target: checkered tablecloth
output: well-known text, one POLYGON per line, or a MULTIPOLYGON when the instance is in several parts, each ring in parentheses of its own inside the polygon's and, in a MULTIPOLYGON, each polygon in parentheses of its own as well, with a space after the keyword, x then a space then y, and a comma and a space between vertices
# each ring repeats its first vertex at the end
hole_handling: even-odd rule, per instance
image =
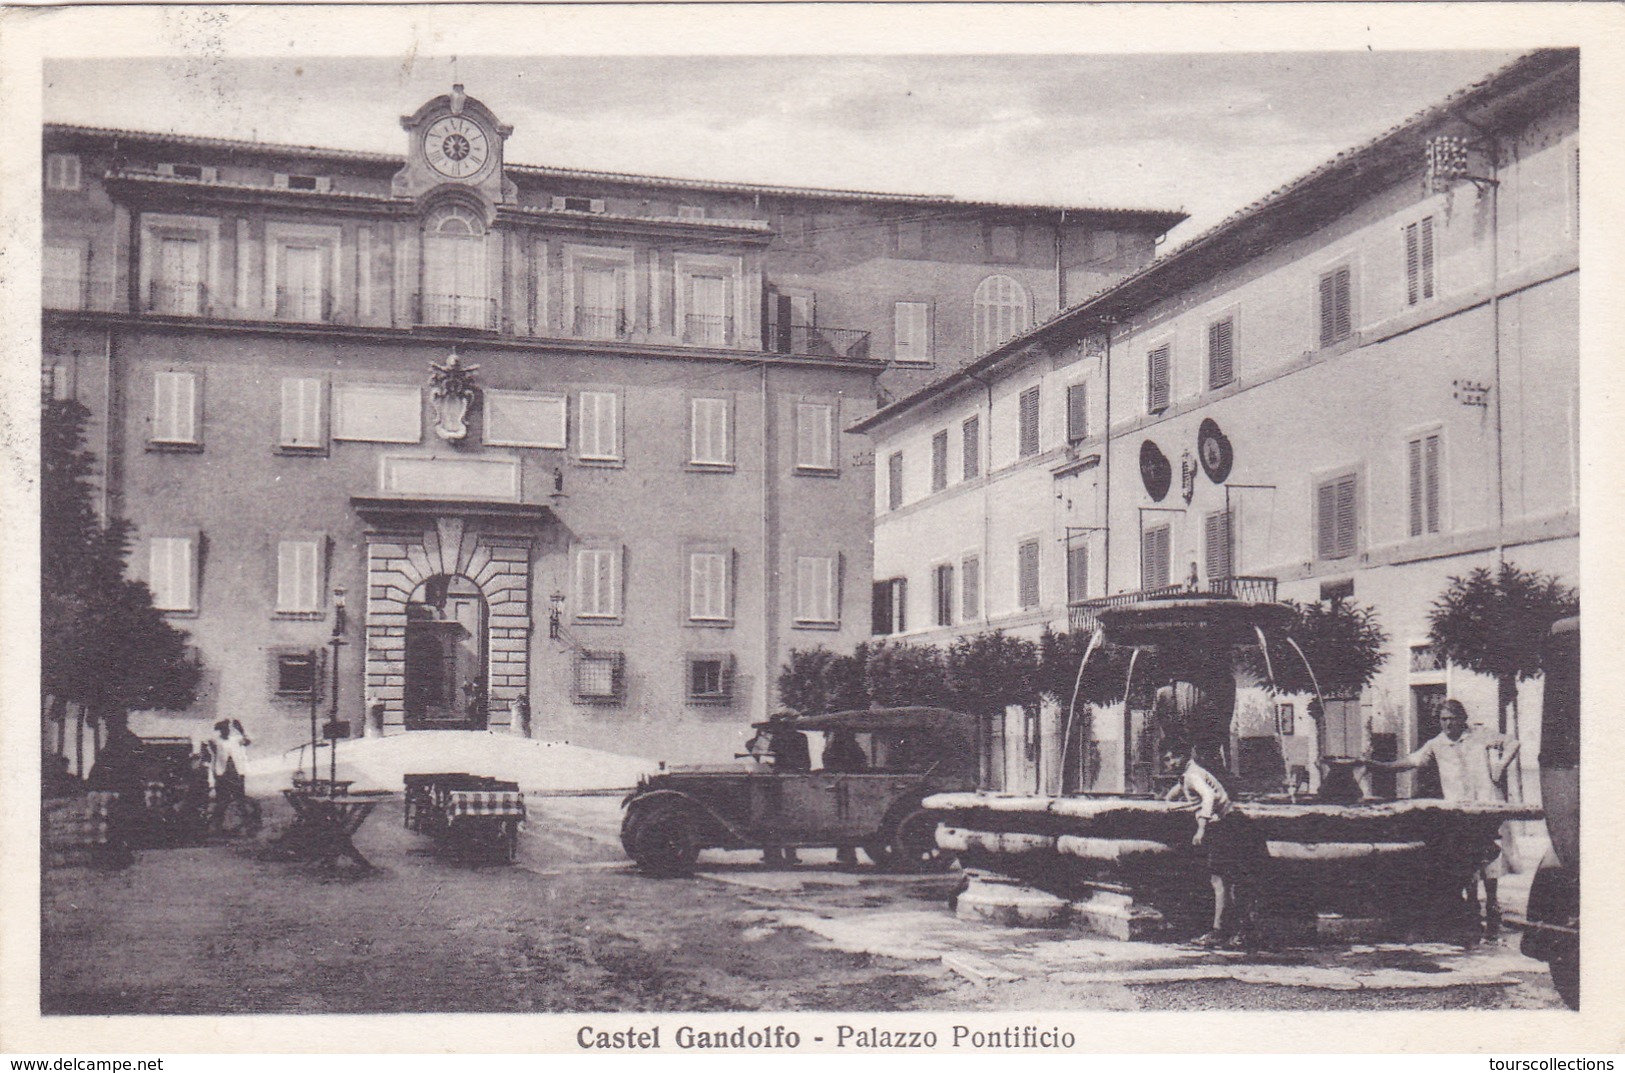
POLYGON ((463 817, 488 817, 524 819, 526 814, 523 794, 519 791, 500 791, 469 790, 465 791, 449 791, 446 796, 445 811, 448 819, 463 817))

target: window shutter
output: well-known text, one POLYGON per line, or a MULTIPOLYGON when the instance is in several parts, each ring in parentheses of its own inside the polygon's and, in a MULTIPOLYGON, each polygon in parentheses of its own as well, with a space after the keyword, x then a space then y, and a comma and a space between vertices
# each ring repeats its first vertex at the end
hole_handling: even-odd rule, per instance
POLYGON ((1156 589, 1166 587, 1169 582, 1169 548, 1170 528, 1166 525, 1142 532, 1142 589, 1156 589))
POLYGON ((946 430, 941 430, 934 434, 932 440, 932 491, 940 491, 946 488, 947 484, 948 462, 947 456, 948 442, 948 434, 946 430))
POLYGON ((953 625, 954 569, 950 563, 937 566, 935 570, 936 625, 941 626, 953 625))
POLYGON ((1230 383, 1233 379, 1233 319, 1226 318, 1209 325, 1208 340, 1209 362, 1209 389, 1215 389, 1230 383))
POLYGON ((1435 434, 1427 437, 1425 444, 1425 484, 1426 488, 1425 507, 1426 525, 1428 533, 1436 533, 1440 531, 1440 475, 1439 471, 1440 455, 1440 436, 1435 434))
POLYGON ((1022 392, 1019 399, 1020 455, 1025 457, 1037 454, 1039 450, 1039 388, 1035 386, 1022 392))
POLYGON ((1419 439, 1408 440, 1407 449, 1408 477, 1408 502, 1409 536, 1416 537, 1423 532, 1424 518, 1423 457, 1423 441, 1419 439))
POLYGON ((1419 301, 1420 267, 1419 232, 1418 224, 1408 224, 1404 229, 1406 272, 1406 286, 1407 304, 1414 305, 1419 301))
POLYGON ((1354 476, 1350 475, 1339 481, 1337 503, 1340 553, 1344 555, 1352 554, 1355 549, 1357 528, 1356 505, 1356 484, 1354 476))
POLYGON ((1080 442, 1088 437, 1088 397, 1087 384, 1081 383, 1068 386, 1067 409, 1068 443, 1073 444, 1080 442))
POLYGON ((1422 298, 1432 298, 1435 290, 1434 283, 1434 218, 1430 216, 1421 220, 1420 263, 1422 298))
POLYGON ((979 416, 973 415, 962 424, 963 477, 967 480, 978 476, 980 471, 979 460, 980 437, 979 426, 979 416))
POLYGON ((1088 590, 1088 571, 1089 561, 1087 544, 1075 544, 1067 548, 1067 581, 1069 602, 1076 602, 1087 598, 1088 590))
POLYGON ((1351 332, 1351 274, 1349 268, 1343 267, 1334 272, 1334 290, 1336 303, 1334 323, 1335 339, 1340 340, 1347 338, 1351 332))
POLYGON ((298 543, 284 540, 278 544, 278 576, 277 609, 283 611, 300 610, 299 604, 300 592, 298 543))
POLYGON ((891 582, 873 582, 871 589, 871 634, 878 636, 891 634, 891 607, 890 602, 891 582))
POLYGON ((161 372, 155 374, 155 401, 152 439, 160 442, 183 443, 196 443, 195 428, 196 386, 193 373, 161 372))
POLYGON ((1231 518, 1228 512, 1221 511, 1207 515, 1204 521, 1205 531, 1205 564, 1207 577, 1211 580, 1230 577, 1233 571, 1231 561, 1231 518))
POLYGON ((897 452, 890 455, 888 462, 888 505, 890 510, 896 510, 902 505, 903 495, 903 456, 901 452, 897 452))
POLYGON ((193 539, 184 537, 153 538, 150 547, 150 587, 154 595, 154 606, 161 610, 192 610, 194 606, 193 583, 193 539))
POLYGON ((969 556, 962 561, 962 577, 961 610, 962 619, 970 620, 980 617, 981 598, 980 593, 980 564, 979 557, 969 556))
POLYGON ((1321 276, 1320 281, 1319 309, 1320 315, 1320 332, 1319 343, 1322 348, 1336 341, 1336 305, 1334 273, 1328 273, 1321 276))
POLYGON ((1147 359, 1147 413, 1160 413, 1169 406, 1169 362, 1170 350, 1168 345, 1162 345, 1149 352, 1147 359))
POLYGON ((282 381, 282 423, 281 444, 286 447, 311 448, 321 446, 321 422, 322 380, 302 378, 287 378, 282 381))
POLYGON ((1019 593, 1020 606, 1024 609, 1035 607, 1039 605, 1039 545, 1035 542, 1030 541, 1022 544, 1018 549, 1019 593))
POLYGON ((1335 482, 1329 482, 1318 486, 1317 491, 1316 524, 1317 528, 1317 557, 1323 559, 1336 558, 1336 509, 1337 495, 1335 482))

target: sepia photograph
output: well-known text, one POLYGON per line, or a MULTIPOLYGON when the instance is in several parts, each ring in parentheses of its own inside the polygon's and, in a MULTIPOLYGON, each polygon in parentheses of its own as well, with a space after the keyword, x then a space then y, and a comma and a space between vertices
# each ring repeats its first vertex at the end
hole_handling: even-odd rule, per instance
MULTIPOLYGON (((7 173, 6 283, 28 334, 14 340, 6 409, 38 520, 37 562, 7 584, 38 596, 7 663, 7 799, 39 803, 38 847, 11 850, 6 911, 37 916, 37 960, 6 957, 36 1041, 94 1018, 194 1051, 162 1026, 183 1019, 301 1015, 377 1029, 362 1050, 441 1049, 366 1015, 552 1015, 484 1047, 585 1052, 1061 1052, 1108 1049, 1087 1017, 1122 1014, 1139 1049, 1160 1049, 1147 1013, 1344 1013, 1355 1051, 1389 1046, 1359 1026, 1396 1011, 1529 1018, 1523 1041, 1619 1050, 1621 1034, 1580 1031, 1619 1002, 1582 954, 1579 766, 1599 730, 1581 726, 1581 475, 1599 476, 1582 433, 1581 120, 1595 68, 1584 33, 1535 21, 1460 40, 1334 5, 1296 41, 1253 19, 1236 39, 1159 33, 1169 11, 1121 26, 1095 5, 970 5, 962 28, 927 30, 931 7, 804 5, 768 12, 756 43, 741 8, 134 8, 105 12, 132 35, 89 31, 88 8, 28 11, 36 52, 19 137, 39 152, 7 173)), ((1440 1038, 1446 1051, 1493 1046, 1472 1032, 1440 1038)), ((248 1049, 314 1048, 248 1031, 248 1049)))

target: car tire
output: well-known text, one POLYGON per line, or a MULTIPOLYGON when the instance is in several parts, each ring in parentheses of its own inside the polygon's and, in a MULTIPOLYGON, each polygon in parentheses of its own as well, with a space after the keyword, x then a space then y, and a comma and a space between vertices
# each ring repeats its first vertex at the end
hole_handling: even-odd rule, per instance
POLYGON ((1580 962, 1577 953, 1555 956, 1549 963, 1550 973, 1554 987, 1566 1005, 1572 1010, 1578 1011, 1580 1007, 1580 962))
POLYGON ((951 856, 936 845, 935 834, 938 820, 935 815, 917 807, 902 812, 886 824, 884 840, 877 840, 864 844, 865 852, 884 870, 898 873, 915 874, 945 870, 951 862, 951 856))
POLYGON ((692 870, 700 848, 700 831, 693 815, 685 808, 672 804, 661 804, 650 807, 634 821, 631 816, 623 827, 629 853, 641 871, 648 875, 664 877, 686 875, 692 870))

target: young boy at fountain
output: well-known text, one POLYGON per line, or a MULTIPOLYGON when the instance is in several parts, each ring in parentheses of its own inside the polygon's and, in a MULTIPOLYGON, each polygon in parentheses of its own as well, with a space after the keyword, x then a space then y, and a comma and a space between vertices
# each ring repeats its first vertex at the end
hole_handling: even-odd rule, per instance
POLYGON ((1181 772, 1180 781, 1165 795, 1167 800, 1185 800, 1195 809, 1197 826, 1191 845, 1204 850, 1214 897, 1212 929, 1194 941, 1197 946, 1244 945, 1251 941, 1252 896, 1249 887, 1252 862, 1259 847, 1246 818, 1235 811, 1231 796, 1218 777, 1197 761, 1189 741, 1173 737, 1163 744, 1165 770, 1181 772))

